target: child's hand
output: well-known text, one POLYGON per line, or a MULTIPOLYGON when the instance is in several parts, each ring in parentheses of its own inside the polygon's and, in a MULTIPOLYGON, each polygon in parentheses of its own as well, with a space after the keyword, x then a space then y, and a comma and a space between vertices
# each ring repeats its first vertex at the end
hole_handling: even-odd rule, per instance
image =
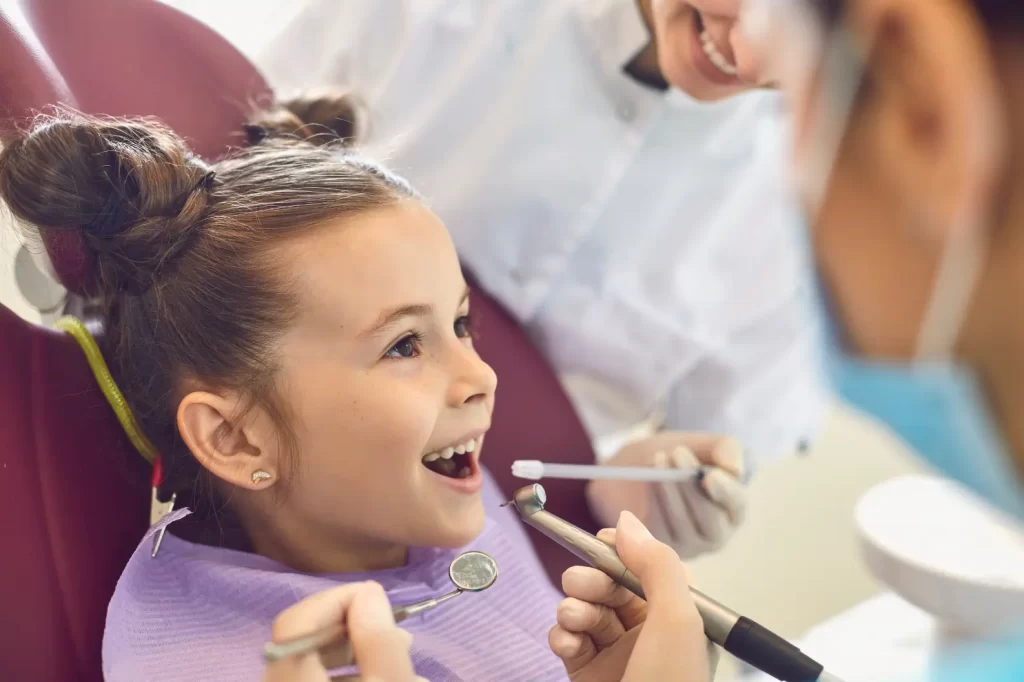
POLYGON ((702 622, 688 592, 688 573, 672 549, 656 541, 634 517, 624 513, 617 530, 606 529, 597 534, 600 539, 616 547, 625 563, 640 579, 655 611, 649 620, 649 604, 615 583, 602 572, 588 567, 572 567, 563 574, 563 588, 567 596, 557 609, 557 623, 549 633, 549 643, 553 652, 561 658, 572 682, 649 682, 672 679, 681 682, 706 682, 712 679, 718 658, 717 648, 704 637, 702 622), (637 660, 631 660, 635 650, 637 660))
POLYGON ((632 512, 661 540, 672 546, 683 558, 692 558, 722 546, 742 522, 745 514, 746 492, 740 480, 743 469, 743 448, 737 439, 712 435, 666 431, 627 445, 603 465, 669 467, 684 469, 701 467, 704 473, 696 479, 680 483, 649 483, 609 480, 589 482, 587 492, 591 508, 600 522, 611 525, 623 510, 632 512))

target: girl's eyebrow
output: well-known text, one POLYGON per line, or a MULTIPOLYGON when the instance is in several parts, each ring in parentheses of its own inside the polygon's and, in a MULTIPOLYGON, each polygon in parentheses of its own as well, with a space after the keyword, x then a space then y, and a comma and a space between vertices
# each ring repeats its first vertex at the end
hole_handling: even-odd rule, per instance
MULTIPOLYGON (((375 336, 389 328, 396 322, 405 317, 420 317, 432 315, 435 307, 430 304, 419 303, 415 304, 407 304, 388 309, 382 311, 373 325, 358 334, 358 338, 366 338, 375 336)), ((467 284, 459 303, 460 308, 470 295, 470 290, 467 284)))
POLYGON ((420 303, 418 304, 406 304, 382 311, 377 320, 372 326, 363 331, 358 334, 358 338, 365 338, 374 336, 384 331, 393 325, 398 320, 405 317, 420 316, 428 316, 432 314, 434 309, 433 305, 420 303))

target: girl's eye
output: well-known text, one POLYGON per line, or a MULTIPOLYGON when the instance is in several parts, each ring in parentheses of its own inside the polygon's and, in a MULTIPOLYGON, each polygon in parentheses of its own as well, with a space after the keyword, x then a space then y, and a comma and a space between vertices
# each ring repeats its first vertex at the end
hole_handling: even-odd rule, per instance
POLYGON ((462 338, 472 337, 473 321, 471 315, 466 315, 457 318, 454 324, 454 330, 457 337, 462 338))
POLYGON ((419 349, 422 339, 420 333, 411 333, 399 340, 386 352, 385 357, 392 359, 398 359, 413 358, 419 355, 419 349))

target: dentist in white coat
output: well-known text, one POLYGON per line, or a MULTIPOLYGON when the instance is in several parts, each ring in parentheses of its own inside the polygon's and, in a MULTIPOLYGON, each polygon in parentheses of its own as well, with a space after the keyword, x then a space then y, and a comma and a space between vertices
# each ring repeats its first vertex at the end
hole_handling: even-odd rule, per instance
POLYGON ((362 147, 410 179, 449 227, 464 261, 484 288, 511 311, 549 358, 593 440, 599 460, 626 466, 708 466, 700 482, 665 486, 610 481, 590 484, 589 494, 596 516, 609 526, 628 508, 686 558, 720 547, 743 519, 745 475, 771 459, 807 447, 814 439, 827 405, 815 358, 817 330, 808 301, 809 275, 797 247, 798 213, 780 173, 786 155, 786 132, 777 93, 761 88, 758 70, 737 29, 738 0, 306 0, 250 0, 244 9, 196 0, 169 0, 224 34, 260 68, 280 96, 326 85, 351 89, 365 101, 372 132, 362 147))

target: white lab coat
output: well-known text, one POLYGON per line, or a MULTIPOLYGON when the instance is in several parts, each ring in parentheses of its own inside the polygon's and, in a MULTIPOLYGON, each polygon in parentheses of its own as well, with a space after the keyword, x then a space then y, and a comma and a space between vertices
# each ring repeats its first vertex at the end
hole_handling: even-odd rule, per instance
POLYGON ((367 102, 372 131, 363 148, 409 178, 449 227, 461 256, 488 291, 512 311, 551 360, 602 455, 612 454, 632 426, 655 419, 661 427, 733 434, 745 441, 754 460, 785 453, 814 438, 826 405, 816 359, 816 325, 808 304, 809 278, 797 240, 798 212, 784 189, 785 132, 776 93, 760 92, 709 105, 696 103, 680 92, 661 92, 637 83, 621 70, 650 40, 634 0, 309 0, 250 0, 243 9, 203 0, 172 0, 228 37, 261 68, 279 95, 324 85, 349 86, 367 102))

